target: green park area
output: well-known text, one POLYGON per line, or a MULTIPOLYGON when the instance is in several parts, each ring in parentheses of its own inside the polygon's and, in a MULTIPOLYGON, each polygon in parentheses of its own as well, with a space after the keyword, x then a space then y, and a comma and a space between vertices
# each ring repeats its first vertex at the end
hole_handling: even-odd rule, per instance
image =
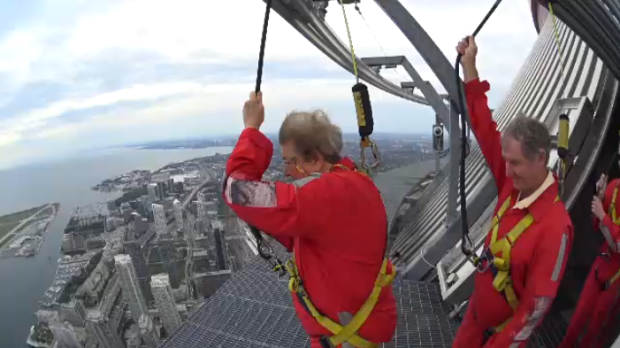
POLYGON ((41 206, 35 207, 30 209, 9 214, 0 216, 0 239, 4 237, 8 233, 20 224, 21 222, 37 212, 46 205, 41 206))

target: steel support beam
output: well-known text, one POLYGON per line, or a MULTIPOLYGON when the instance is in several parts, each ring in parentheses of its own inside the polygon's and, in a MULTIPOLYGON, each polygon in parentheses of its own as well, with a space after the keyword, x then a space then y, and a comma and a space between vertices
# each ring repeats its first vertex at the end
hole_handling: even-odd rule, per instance
MULTIPOLYGON (((458 189, 458 175, 460 155, 460 137, 459 114, 469 122, 467 110, 459 110, 457 88, 463 88, 462 83, 458 87, 455 82, 455 72, 449 61, 422 27, 401 3, 397 0, 374 0, 392 20, 419 53, 443 86, 449 96, 450 110, 450 116, 447 122, 443 121, 450 126, 450 167, 448 203, 448 208, 446 216, 446 226, 456 221, 456 208, 458 189)), ((480 215, 473 212, 472 218, 480 215)))
MULTIPOLYGON (((446 106, 444 99, 428 81, 423 80, 417 71, 405 56, 393 56, 389 57, 363 58, 362 61, 371 67, 389 65, 403 66, 414 82, 401 83, 401 87, 408 88, 413 88, 417 87, 421 91, 425 98, 433 108, 443 124, 448 125, 449 138, 450 144, 450 161, 449 190, 447 202, 446 219, 446 227, 457 218, 457 205, 459 174, 459 166, 461 150, 459 115, 454 108, 446 106)), ((449 98, 445 101, 449 102, 449 98)))
POLYGON ((374 0, 377 4, 395 24, 407 38, 431 69, 450 96, 453 108, 460 114, 457 101, 457 93, 455 81, 455 73, 453 68, 445 56, 422 27, 401 3, 399 0, 374 0))
POLYGON ((448 109, 439 94, 431 84, 423 79, 405 56, 391 56, 389 57, 378 57, 362 58, 361 61, 370 67, 395 66, 402 66, 413 80, 413 84, 418 88, 435 112, 441 119, 444 124, 448 124, 450 117, 449 119, 448 109))
MULTIPOLYGON (((303 16, 292 4, 297 0, 273 0, 272 5, 272 9, 276 12, 318 49, 347 71, 353 72, 352 60, 350 54, 339 40, 335 44, 326 38, 324 33, 309 24, 309 19, 311 12, 316 17, 313 9, 308 8, 303 3, 297 6, 305 6, 307 15, 303 16)), ((428 104, 423 98, 406 94, 397 86, 379 76, 373 72, 367 66, 359 65, 360 77, 372 85, 386 92, 401 98, 424 105, 428 104)))
MULTIPOLYGON (((290 2, 290 5, 283 5, 295 11, 289 11, 294 14, 298 22, 301 22, 303 27, 310 27, 317 33, 322 44, 328 46, 347 62, 346 69, 353 73, 353 63, 350 54, 349 49, 318 15, 315 10, 310 7, 307 0, 275 0, 274 3, 278 1, 282 2, 286 1, 290 2)), ((403 90, 389 81, 376 74, 366 65, 358 59, 358 69, 360 77, 372 85, 389 93, 398 97, 428 106, 428 102, 422 98, 406 94, 403 90)), ((315 45, 319 42, 314 41, 310 41, 315 45)))
MULTIPOLYGON (((450 117, 449 120, 450 154, 450 161, 449 159, 450 171, 448 180, 448 192, 446 216, 445 225, 446 223, 446 228, 457 219, 457 202, 459 182, 459 172, 461 153, 460 120, 459 115, 454 108, 450 107, 449 112, 450 117)), ((470 210, 469 205, 468 207, 468 213, 470 210)), ((477 217, 479 215, 472 215, 477 217)))

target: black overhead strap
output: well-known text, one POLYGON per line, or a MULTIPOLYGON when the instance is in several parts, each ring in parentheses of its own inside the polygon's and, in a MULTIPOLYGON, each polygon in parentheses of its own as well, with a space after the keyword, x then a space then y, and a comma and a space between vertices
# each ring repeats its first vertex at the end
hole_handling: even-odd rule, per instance
MULTIPOLYGON (((474 256, 474 264, 477 264, 477 256, 474 255, 473 244, 469 235, 467 212, 465 184, 465 160, 467 156, 468 142, 466 130, 467 123, 465 117, 466 106, 462 90, 463 86, 460 76, 459 68, 462 56, 458 54, 455 64, 455 78, 457 90, 459 106, 459 110, 461 114, 461 145, 460 168, 459 179, 460 183, 459 187, 460 197, 461 231, 462 229, 461 248, 462 252, 470 259, 474 256)), ((496 0, 492 7, 478 26, 472 35, 474 37, 478 34, 483 27, 502 1, 503 0, 496 0)))
POLYGON ((263 73, 264 59, 266 43, 268 26, 271 9, 272 0, 266 0, 266 8, 264 18, 260 47, 257 71, 256 84, 255 91, 257 95, 261 91, 262 77, 263 73))
MULTIPOLYGON (((271 265, 272 268, 281 275, 286 273, 282 262, 278 259, 270 245, 263 238, 259 229, 253 226, 249 226, 252 234, 256 240, 258 254, 271 265)), ((266 8, 264 18, 259 54, 255 91, 257 96, 261 89, 264 61, 267 33, 272 0, 266 0, 266 8)))

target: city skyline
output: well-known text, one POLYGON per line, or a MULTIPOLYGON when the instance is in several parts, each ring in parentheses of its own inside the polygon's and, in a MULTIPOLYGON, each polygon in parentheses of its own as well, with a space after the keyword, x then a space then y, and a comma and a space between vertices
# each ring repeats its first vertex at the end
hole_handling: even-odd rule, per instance
MULTIPOLYGON (((194 0, 171 3, 166 1, 89 1, 69 0, 60 5, 49 0, 16 1, 5 8, 0 29, 0 91, 4 97, 0 100, 0 169, 70 155, 88 149, 152 140, 238 133, 242 127, 240 109, 254 83, 258 45, 264 2, 255 0, 210 3, 194 0), (239 31, 239 22, 257 30, 239 31), (113 29, 105 23, 116 23, 113 29)), ((356 131, 350 90, 354 78, 324 56, 275 14, 270 23, 264 79, 265 102, 268 112, 264 130, 274 133, 286 113, 293 109, 324 108, 346 133, 356 131)), ((527 5, 509 2, 503 5, 481 34, 481 72, 493 85, 489 98, 494 105, 499 103, 536 37, 527 5)), ((355 45, 360 56, 405 54, 423 76, 440 89, 436 79, 399 31, 372 1, 364 1, 360 5, 371 31, 352 7, 348 9, 355 45)), ((453 59, 455 41, 474 28, 481 15, 478 2, 445 0, 443 5, 416 0, 402 1, 416 16, 449 59, 453 59), (442 11, 448 5, 452 11, 442 11)), ((434 120, 432 109, 400 100, 370 87, 378 132, 394 132, 408 129, 412 132, 424 132, 434 120)), ((346 36, 340 12, 331 10, 326 19, 342 39, 346 36)), ((405 72, 385 71, 384 76, 395 81, 405 81, 405 72)))

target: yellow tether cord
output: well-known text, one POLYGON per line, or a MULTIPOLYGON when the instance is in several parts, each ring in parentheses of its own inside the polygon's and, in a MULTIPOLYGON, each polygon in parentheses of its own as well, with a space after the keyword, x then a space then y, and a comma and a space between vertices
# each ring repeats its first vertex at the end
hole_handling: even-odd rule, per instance
POLYGON ((562 76, 565 77, 565 69, 563 55, 561 44, 557 22, 556 17, 553 11, 553 7, 551 2, 550 1, 548 5, 550 13, 550 14, 552 18, 554 30, 557 49, 560 57, 561 69, 562 76))
POLYGON ((356 57, 352 40, 352 38, 349 25, 343 0, 339 0, 339 2, 341 6, 344 18, 346 28, 349 42, 350 48, 353 64, 354 74, 357 82, 359 83, 359 78, 357 64, 356 57))

